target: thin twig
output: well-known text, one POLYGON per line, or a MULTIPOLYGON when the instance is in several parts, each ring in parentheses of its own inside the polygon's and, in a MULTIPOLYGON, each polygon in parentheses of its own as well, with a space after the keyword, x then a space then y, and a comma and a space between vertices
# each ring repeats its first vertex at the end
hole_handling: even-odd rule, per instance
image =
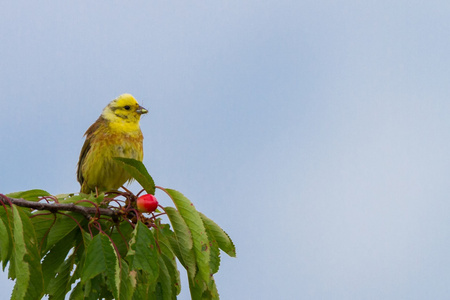
POLYGON ((59 211, 70 211, 79 213, 83 215, 86 219, 90 220, 93 217, 90 215, 94 215, 98 214, 108 216, 114 219, 118 219, 118 211, 115 209, 104 208, 88 207, 80 206, 73 203, 49 203, 29 201, 22 199, 11 198, 4 195, 0 193, 0 202, 4 205, 10 205, 12 204, 23 207, 31 208, 35 210, 46 210, 55 213, 59 211))

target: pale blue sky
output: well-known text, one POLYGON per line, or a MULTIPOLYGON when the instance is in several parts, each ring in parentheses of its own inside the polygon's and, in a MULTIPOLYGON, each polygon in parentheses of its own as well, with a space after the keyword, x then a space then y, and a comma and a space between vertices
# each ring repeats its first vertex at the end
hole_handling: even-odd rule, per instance
MULTIPOLYGON (((0 193, 39 188, 54 194, 78 191, 75 172, 83 134, 108 102, 122 93, 132 93, 149 112, 140 122, 144 136, 144 162, 158 185, 179 190, 192 200, 198 209, 221 225, 232 237, 237 247, 237 260, 223 255, 222 266, 216 278, 221 299, 450 299, 450 133, 450 4, 446 1, 153 1, 5 1, 0 2, 0 100, 2 115, 0 119, 0 193)), ((0 285, 3 295, 10 294, 12 283, 2 274, 0 285)), ((187 285, 179 299, 189 299, 187 285)))

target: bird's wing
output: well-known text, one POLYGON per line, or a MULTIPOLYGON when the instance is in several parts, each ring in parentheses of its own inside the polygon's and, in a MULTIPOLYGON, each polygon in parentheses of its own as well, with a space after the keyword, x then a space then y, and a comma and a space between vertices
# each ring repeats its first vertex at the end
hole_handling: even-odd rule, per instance
POLYGON ((82 166, 86 157, 89 152, 94 133, 97 131, 100 126, 105 120, 100 116, 95 123, 94 123, 89 127, 84 136, 86 136, 86 139, 81 150, 79 159, 77 167, 77 179, 81 186, 84 182, 84 178, 82 172, 82 166))

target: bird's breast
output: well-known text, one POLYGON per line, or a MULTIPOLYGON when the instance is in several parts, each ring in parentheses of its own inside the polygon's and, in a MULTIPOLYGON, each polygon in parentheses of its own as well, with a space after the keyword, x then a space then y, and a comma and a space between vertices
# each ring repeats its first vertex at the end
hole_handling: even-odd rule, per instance
POLYGON ((127 145, 129 144, 116 145, 114 150, 113 151, 115 155, 121 157, 132 158, 138 160, 142 160, 142 148, 141 144, 137 143, 138 144, 127 145))

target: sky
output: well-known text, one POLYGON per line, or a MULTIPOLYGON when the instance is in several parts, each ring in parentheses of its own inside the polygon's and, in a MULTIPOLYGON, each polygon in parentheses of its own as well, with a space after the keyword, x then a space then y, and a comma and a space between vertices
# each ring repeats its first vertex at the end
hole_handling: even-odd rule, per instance
MULTIPOLYGON (((5 0, 0 3, 0 102, 3 112, 0 121, 0 194, 38 188, 54 194, 77 192, 79 188, 75 173, 84 133, 111 100, 123 93, 131 93, 150 113, 140 120, 144 138, 144 162, 157 185, 182 191, 204 213, 228 232, 237 247, 237 258, 222 257, 221 269, 215 277, 221 299, 450 299, 450 281, 450 129, 450 3, 446 1, 144 1, 37 1, 5 0)), ((12 292, 13 282, 0 272, 0 288, 5 296, 12 292)), ((179 299, 189 299, 188 287, 184 281, 179 299)), ((161 195, 163 205, 171 204, 161 195)), ((140 186, 130 185, 136 192, 140 186)))

